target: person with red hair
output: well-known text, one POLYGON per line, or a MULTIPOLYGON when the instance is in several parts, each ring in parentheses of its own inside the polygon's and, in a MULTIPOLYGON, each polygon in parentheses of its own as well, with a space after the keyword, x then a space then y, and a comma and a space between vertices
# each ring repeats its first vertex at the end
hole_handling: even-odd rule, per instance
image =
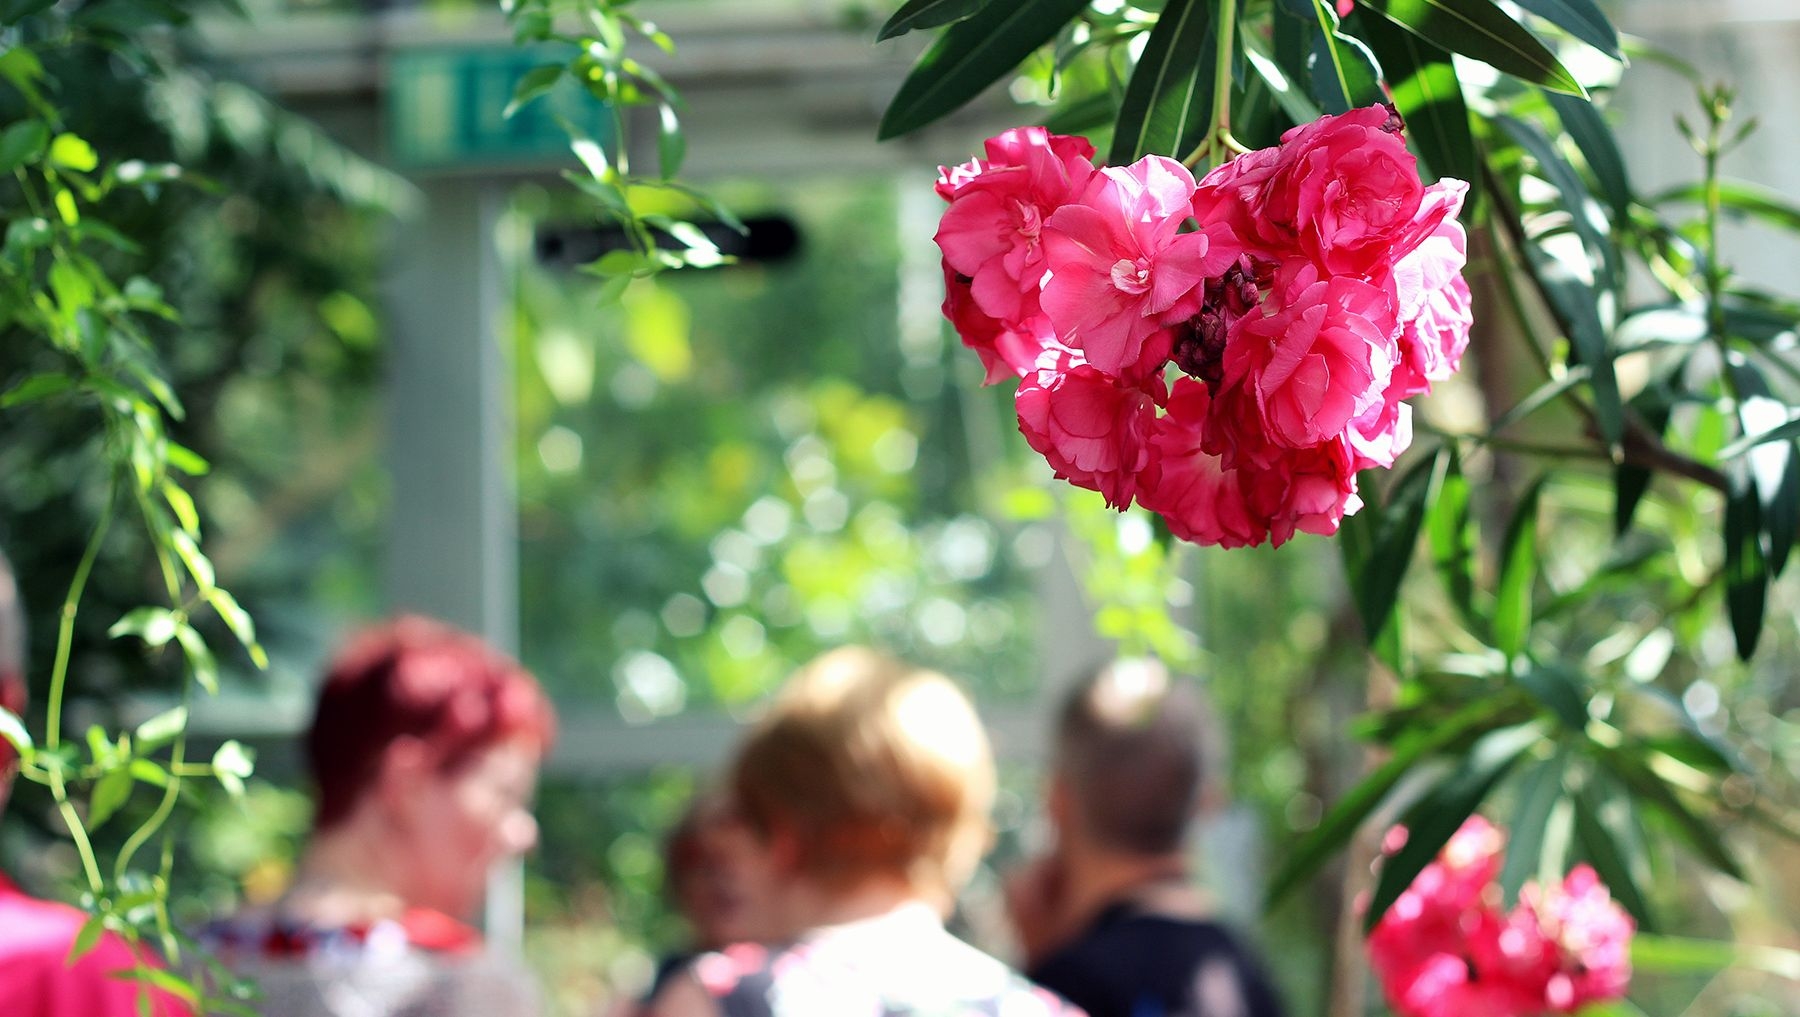
MULTIPOLYGON (((71 947, 89 916, 76 908, 28 896, 0 872, 0 1015, 7 1017, 133 1017, 146 1012, 161 1017, 186 1017, 186 1007, 143 981, 119 977, 135 969, 156 967, 155 962, 108 931, 76 963, 69 963, 71 947)), ((23 716, 28 699, 25 678, 25 624, 13 573, 4 555, 0 555, 0 707, 17 717, 23 716)), ((18 770, 19 756, 8 741, 0 738, 0 819, 18 770)))
POLYGON ((538 767, 554 735, 553 710, 536 681, 517 663, 471 635, 423 617, 405 616, 363 632, 351 640, 328 668, 305 746, 317 796, 314 832, 292 885, 271 908, 222 922, 208 935, 227 965, 260 984, 264 1017, 527 1015, 537 1011, 535 988, 523 970, 483 951, 480 935, 470 926, 492 865, 532 848, 538 831, 529 809, 538 767))

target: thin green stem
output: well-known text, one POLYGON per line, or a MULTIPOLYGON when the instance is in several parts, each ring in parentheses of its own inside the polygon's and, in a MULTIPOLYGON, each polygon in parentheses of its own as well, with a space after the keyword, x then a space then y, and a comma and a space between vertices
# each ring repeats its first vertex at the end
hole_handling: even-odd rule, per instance
MULTIPOLYGON (((62 711, 65 697, 74 626, 83 592, 110 526, 117 494, 115 482, 109 489, 93 533, 77 566, 60 614, 57 648, 47 704, 45 748, 53 754, 61 745, 62 711)), ((93 848, 82 821, 69 798, 61 766, 52 766, 48 771, 51 792, 78 851, 90 889, 97 894, 103 890, 103 882, 93 848)))

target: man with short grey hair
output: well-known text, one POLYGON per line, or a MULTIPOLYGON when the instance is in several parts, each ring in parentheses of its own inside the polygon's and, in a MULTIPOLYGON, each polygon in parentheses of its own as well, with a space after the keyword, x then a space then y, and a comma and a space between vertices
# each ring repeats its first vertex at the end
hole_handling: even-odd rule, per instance
POLYGON ((1224 927, 1211 920, 1205 899, 1192 883, 1189 834, 1197 815, 1213 796, 1219 739, 1197 688, 1153 659, 1124 659, 1100 668, 1075 685, 1063 702, 1058 718, 1046 809, 1057 840, 1051 852, 1026 864, 1008 880, 1008 902, 1029 977, 1085 1009, 1093 1017, 1278 1017, 1282 1011, 1272 987, 1249 951, 1224 927))

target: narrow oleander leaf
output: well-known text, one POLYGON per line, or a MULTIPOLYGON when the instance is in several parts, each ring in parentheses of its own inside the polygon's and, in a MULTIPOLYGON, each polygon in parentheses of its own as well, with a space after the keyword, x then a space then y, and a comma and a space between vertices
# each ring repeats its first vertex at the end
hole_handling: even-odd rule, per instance
MULTIPOLYGON (((1289 120, 1295 123, 1305 123, 1319 118, 1323 112, 1302 92, 1302 83, 1293 79, 1275 57, 1269 41, 1250 33, 1244 40, 1244 53, 1249 66, 1264 82, 1274 100, 1289 120)), ((1295 24, 1293 18, 1277 17, 1277 34, 1290 30, 1282 26, 1295 24)))
POLYGON ((1516 901, 1519 890, 1526 880, 1535 877, 1542 868, 1545 841, 1552 811, 1564 799, 1563 776, 1567 763, 1565 753, 1559 752, 1550 758, 1533 764, 1518 781, 1518 797, 1511 820, 1506 827, 1509 839, 1499 880, 1504 902, 1509 905, 1516 901))
MULTIPOLYGON (((1615 535, 1623 535, 1630 529, 1637 508, 1650 486, 1654 474, 1647 468, 1625 463, 1614 466, 1615 509, 1614 514, 1615 535)), ((1671 418, 1672 408, 1667 399, 1658 398, 1652 390, 1646 390, 1632 400, 1631 405, 1644 422, 1647 429, 1656 436, 1661 437, 1671 418)))
POLYGON ((1634 799, 1669 822, 1681 839, 1718 871, 1741 881, 1746 879, 1742 865, 1721 837, 1718 824, 1694 812, 1668 784, 1634 754, 1615 749, 1602 757, 1611 772, 1629 788, 1634 799))
POLYGON ((880 42, 914 31, 941 27, 972 16, 985 6, 989 0, 909 0, 879 30, 875 41, 880 42))
POLYGON ((1701 973, 1711 974, 1727 968, 1738 967, 1770 973, 1800 983, 1800 950, 1762 945, 1742 944, 1727 940, 1707 940, 1640 933, 1632 937, 1630 952, 1632 968, 1662 974, 1701 973))
POLYGON ((1740 659, 1749 660, 1754 654, 1762 630, 1768 577, 1762 530, 1760 503, 1751 471, 1740 459, 1727 471, 1728 485, 1723 532, 1725 545, 1724 572, 1727 606, 1740 659))
POLYGON ((1617 31, 1602 11, 1590 0, 1514 0, 1520 7, 1545 19, 1580 40, 1618 60, 1624 59, 1619 43, 1617 31))
POLYGON ((1351 838, 1363 821, 1419 762, 1494 723, 1508 703, 1497 695, 1470 704, 1439 724, 1411 729, 1391 747, 1391 752, 1383 764, 1356 785, 1328 811, 1319 824, 1301 840, 1271 880, 1265 898, 1265 907, 1273 907, 1311 876, 1351 838))
POLYGON ((58 374, 38 374, 28 378, 9 389, 0 399, 0 408, 10 408, 71 390, 76 387, 75 379, 68 375, 58 374))
POLYGON ((1471 509, 1471 485, 1462 470, 1460 456, 1453 445, 1429 505, 1426 522, 1427 538, 1434 566, 1450 597, 1453 605, 1472 630, 1482 634, 1486 624, 1475 605, 1476 534, 1471 509))
POLYGON ((1497 587, 1494 612, 1494 645, 1510 658, 1517 658, 1525 648, 1532 621, 1532 594, 1538 571, 1537 513, 1543 482, 1541 477, 1526 491, 1515 510, 1506 532, 1501 572, 1497 587))
POLYGON ((1555 663, 1527 668, 1520 672, 1514 680, 1570 730, 1579 733, 1586 729, 1589 718, 1588 697, 1576 675, 1555 663))
POLYGON ((1586 97, 1585 89, 1543 43, 1489 0, 1361 0, 1367 6, 1441 48, 1481 61, 1520 79, 1558 91, 1586 97))
POLYGON ((1480 739, 1456 768, 1409 809, 1404 820, 1408 832, 1406 843, 1398 852, 1383 861, 1377 887, 1365 916, 1365 930, 1372 929, 1425 866, 1432 861, 1460 826, 1477 809, 1490 791, 1523 755, 1543 738, 1543 724, 1535 721, 1494 730, 1480 739))
MULTIPOLYGON (((1479 178, 1479 156, 1473 140, 1467 107, 1450 53, 1380 17, 1358 17, 1354 31, 1371 46, 1392 89, 1393 102, 1406 122, 1406 132, 1433 176, 1473 181, 1479 178)), ((1480 188, 1470 191, 1470 201, 1479 196, 1480 188)))
POLYGON ((989 3, 972 16, 947 28, 915 65, 889 105, 878 129, 878 137, 884 140, 910 133, 965 105, 1059 33, 1066 22, 1085 9, 1089 0, 1021 0, 989 3))
POLYGON ((1431 458, 1420 460, 1398 479, 1380 513, 1373 517, 1375 526, 1367 532, 1367 549, 1360 548, 1353 558, 1346 550, 1348 572, 1366 636, 1373 641, 1387 625, 1398 598, 1399 589, 1410 564, 1425 517, 1427 498, 1448 467, 1449 453, 1447 447, 1431 458))
POLYGON ((680 125, 677 111, 672 104, 664 103, 659 106, 659 132, 658 136, 659 172, 664 179, 673 178, 679 174, 685 159, 687 150, 686 137, 680 125))
POLYGON ((1746 434, 1721 449, 1715 457, 1722 462, 1740 458, 1757 446, 1771 442, 1789 441, 1800 437, 1800 418, 1796 418, 1763 431, 1746 434))
POLYGON ((1113 165, 1126 165, 1149 153, 1181 158, 1194 149, 1209 132, 1216 62, 1212 0, 1170 0, 1163 10, 1130 77, 1119 111, 1109 159, 1113 165))
MULTIPOLYGON (((1760 508, 1759 521, 1765 540, 1769 577, 1778 576, 1785 566, 1800 519, 1800 466, 1796 462, 1796 449, 1793 441, 1758 441, 1743 456, 1755 487, 1760 508)), ((1744 435, 1767 434, 1790 422, 1790 408, 1785 401, 1776 397, 1762 371, 1753 363, 1734 353, 1727 365, 1736 392, 1739 424, 1744 435)))
POLYGON ((1567 323, 1571 344, 1586 373, 1594 398, 1594 409, 1602 436, 1610 446, 1620 446, 1624 429, 1624 407, 1607 333, 1600 317, 1598 295, 1593 287, 1578 277, 1566 266, 1536 243, 1529 243, 1526 251, 1528 265, 1561 319, 1567 323))
POLYGON ((1599 819, 1599 803, 1585 790, 1574 796, 1576 836, 1582 851, 1617 902, 1636 919, 1639 927, 1648 931, 1655 931, 1656 923, 1620 846, 1599 819))
MULTIPOLYGON (((1721 204, 1725 208, 1792 232, 1800 232, 1800 206, 1778 192, 1759 185, 1738 181, 1724 180, 1719 182, 1721 204)), ((1664 190, 1650 199, 1650 204, 1680 203, 1703 204, 1705 200, 1705 187, 1700 182, 1664 190)))
POLYGON ((1535 124, 1502 115, 1494 119, 1537 163, 1538 175, 1555 187, 1561 196, 1564 209, 1569 213, 1571 224, 1582 241, 1595 267, 1599 286, 1606 289, 1616 289, 1620 275, 1617 252, 1604 222, 1599 220, 1598 207, 1584 181, 1544 131, 1535 124))
POLYGON ((1546 96, 1566 132, 1573 141, 1593 174, 1616 227, 1629 225, 1634 197, 1624 158, 1611 128, 1591 101, 1550 91, 1546 96))
POLYGON ((1325 113, 1338 114, 1384 101, 1386 96, 1381 87, 1382 70, 1372 52, 1359 39, 1322 27, 1311 33, 1311 51, 1308 61, 1308 90, 1325 113))

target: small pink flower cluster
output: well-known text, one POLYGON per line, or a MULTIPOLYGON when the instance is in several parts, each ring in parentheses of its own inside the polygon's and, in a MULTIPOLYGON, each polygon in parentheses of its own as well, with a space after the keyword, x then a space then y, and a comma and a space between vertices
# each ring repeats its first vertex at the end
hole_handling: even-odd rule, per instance
POLYGON ((1277 147, 1247 153, 1196 181, 1182 163, 1151 155, 1127 167, 1095 167, 1090 143, 1035 127, 1013 129, 986 142, 986 158, 943 170, 936 189, 949 202, 937 234, 946 280, 945 314, 986 365, 988 382, 1021 376, 1015 400, 1021 431, 1063 479, 1098 492, 1120 510, 1135 501, 1159 513, 1184 540, 1230 547, 1285 542, 1297 531, 1329 534, 1358 507, 1356 471, 1390 466, 1411 441, 1411 409, 1403 401, 1456 371, 1471 325, 1463 229, 1455 220, 1468 184, 1453 179, 1422 186, 1392 110, 1376 105, 1290 129, 1277 147))
MULTIPOLYGON (((1588 865, 1578 865, 1559 886, 1543 887, 1527 882, 1513 911, 1501 912, 1496 878, 1501 867, 1504 834, 1478 815, 1467 821, 1433 862, 1424 868, 1372 931, 1367 942, 1369 957, 1391 1007, 1402 1017, 1523 1017, 1572 1013, 1589 1002, 1622 997, 1630 979, 1629 944, 1636 927, 1588 865)), ((1390 856, 1405 842, 1405 829, 1391 830, 1385 850, 1390 856)))

